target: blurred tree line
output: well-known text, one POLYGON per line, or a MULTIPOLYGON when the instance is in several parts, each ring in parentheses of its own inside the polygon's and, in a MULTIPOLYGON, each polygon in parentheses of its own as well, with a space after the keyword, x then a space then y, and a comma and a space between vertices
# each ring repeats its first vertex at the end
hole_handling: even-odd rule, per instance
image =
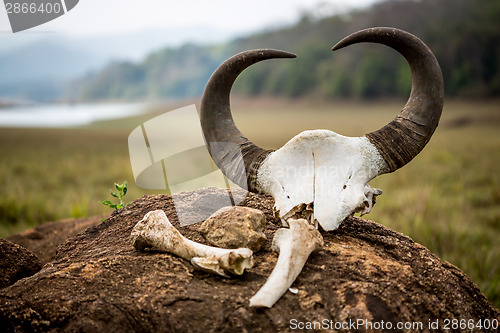
POLYGON ((371 44, 360 44, 332 53, 331 48, 335 43, 347 35, 360 29, 377 26, 391 26, 410 32, 422 39, 434 52, 442 68, 447 96, 476 98, 500 96, 500 0, 385 0, 365 9, 327 17, 318 15, 319 9, 313 13, 303 13, 301 20, 292 26, 268 31, 234 40, 226 44, 208 46, 186 45, 176 49, 168 48, 152 54, 139 64, 123 63, 111 64, 101 72, 74 83, 72 92, 83 99, 136 98, 150 97, 179 98, 200 96, 210 75, 223 60, 241 51, 256 48, 270 48, 281 49, 296 53, 299 58, 267 61, 245 71, 235 85, 236 93, 252 95, 262 94, 288 97, 315 96, 326 98, 369 98, 408 95, 411 87, 411 74, 405 59, 387 47, 371 44))

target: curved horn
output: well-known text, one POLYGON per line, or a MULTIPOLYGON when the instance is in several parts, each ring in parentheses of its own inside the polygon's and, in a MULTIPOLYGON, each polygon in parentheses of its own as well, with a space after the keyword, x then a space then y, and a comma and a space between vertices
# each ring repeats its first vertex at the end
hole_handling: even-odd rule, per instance
POLYGON ((251 191, 258 192, 255 183, 258 168, 263 160, 271 151, 260 148, 247 139, 237 128, 232 117, 229 96, 233 83, 242 71, 253 64, 263 60, 275 58, 295 58, 295 54, 277 50, 249 50, 233 56, 220 65, 212 75, 205 88, 201 103, 200 118, 203 132, 208 149, 213 160, 225 175, 236 184, 251 191), (243 156, 243 163, 240 162, 243 156))
POLYGON ((424 147, 430 139, 438 124, 443 107, 444 89, 442 73, 437 60, 429 48, 419 39, 410 33, 393 28, 371 28, 356 32, 344 38, 331 49, 335 51, 355 43, 366 42, 381 43, 394 49, 405 57, 410 66, 412 74, 412 87, 410 96, 405 106, 398 116, 387 125, 380 129, 365 136, 375 145, 379 152, 387 163, 389 168, 388 172, 392 172, 403 166, 414 158, 424 147))

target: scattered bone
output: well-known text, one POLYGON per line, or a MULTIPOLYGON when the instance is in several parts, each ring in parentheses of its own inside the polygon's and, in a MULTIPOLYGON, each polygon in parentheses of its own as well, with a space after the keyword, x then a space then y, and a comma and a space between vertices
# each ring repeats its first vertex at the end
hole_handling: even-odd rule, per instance
POLYGON ((163 210, 155 210, 146 214, 143 219, 136 224, 132 231, 131 236, 134 247, 139 250, 149 247, 155 248, 161 251, 171 253, 190 261, 197 268, 212 273, 227 277, 229 273, 237 275, 243 274, 244 270, 253 266, 253 252, 247 248, 232 249, 232 250, 213 247, 194 242, 182 236, 179 232, 169 221, 163 210))
POLYGON ((305 219, 289 219, 288 222, 290 229, 282 228, 277 231, 273 239, 273 250, 279 253, 278 261, 274 269, 266 282, 261 288, 250 300, 250 306, 255 307, 272 307, 291 286, 301 271, 307 259, 312 252, 320 249, 323 245, 323 238, 319 232, 314 226, 309 224, 305 219))
POLYGON ((247 207, 233 206, 221 208, 200 225, 199 231, 207 242, 214 246, 225 248, 239 248, 243 247, 248 248, 255 252, 259 250, 267 242, 267 238, 263 232, 265 227, 266 221, 264 213, 260 210, 247 207))

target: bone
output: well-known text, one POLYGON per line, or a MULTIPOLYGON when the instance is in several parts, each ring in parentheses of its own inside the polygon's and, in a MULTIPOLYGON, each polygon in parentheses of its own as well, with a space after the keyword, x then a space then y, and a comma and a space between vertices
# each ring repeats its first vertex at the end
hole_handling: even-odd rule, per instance
POLYGON ((412 87, 409 99, 399 115, 387 125, 362 137, 349 138, 327 130, 305 131, 293 138, 281 148, 273 152, 259 147, 250 141, 238 130, 231 115, 230 92, 233 84, 240 73, 248 67, 260 61, 275 58, 294 58, 293 54, 277 50, 249 50, 232 57, 219 66, 207 83, 201 103, 200 118, 204 136, 212 158, 225 175, 236 184, 253 192, 269 194, 275 199, 275 207, 281 218, 291 217, 304 205, 314 204, 314 217, 325 231, 336 229, 345 218, 358 210, 365 213, 371 210, 374 201, 364 194, 364 188, 370 180, 384 173, 392 172, 408 163, 424 148, 436 129, 442 112, 444 96, 443 77, 437 60, 431 51, 421 40, 407 32, 392 28, 379 27, 358 31, 346 37, 331 49, 335 51, 356 43, 372 42, 386 45, 401 53, 409 63, 412 73, 412 87), (216 149, 221 141, 226 148, 216 149))
POLYGON ((380 190, 374 189, 366 184, 374 178, 385 171, 387 166, 374 145, 367 139, 363 137, 346 137, 327 130, 314 130, 300 133, 275 152, 270 153, 263 162, 258 172, 258 183, 263 192, 271 194, 275 200, 275 207, 283 221, 292 216, 306 205, 313 206, 315 223, 319 223, 324 230, 328 231, 336 229, 344 219, 355 212, 362 211, 366 214, 372 209, 374 196, 381 194, 380 190))
POLYGON ((268 308, 272 307, 291 286, 301 271, 310 254, 314 251, 318 250, 324 245, 323 238, 318 230, 304 219, 288 219, 288 223, 290 227, 289 229, 282 228, 277 231, 273 239, 273 250, 279 252, 278 262, 268 279, 258 292, 250 299, 250 306, 255 307, 264 307, 268 308))
POLYGON ((151 247, 158 249, 159 251, 171 253, 189 261, 198 269, 226 277, 230 274, 239 275, 243 274, 244 270, 253 267, 253 253, 249 248, 227 249, 223 249, 209 246, 192 241, 182 236, 179 232, 170 222, 165 214, 162 210, 156 210, 148 213, 135 226, 132 231, 131 236, 134 247, 139 250, 151 247))
POLYGON ((376 202, 376 197, 382 194, 384 192, 380 189, 371 187, 372 186, 366 185, 365 186, 364 192, 366 199, 361 206, 356 209, 355 211, 360 213, 361 216, 370 213, 373 207, 376 202))

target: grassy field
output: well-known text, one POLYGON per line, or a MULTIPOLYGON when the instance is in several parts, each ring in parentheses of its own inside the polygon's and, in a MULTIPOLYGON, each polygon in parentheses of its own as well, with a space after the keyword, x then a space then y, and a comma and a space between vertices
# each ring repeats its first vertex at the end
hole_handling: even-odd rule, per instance
MULTIPOLYGON (((428 146, 408 165, 392 174, 380 176, 370 184, 384 190, 372 212, 366 218, 372 219, 407 235, 430 249, 433 253, 463 269, 479 286, 496 307, 500 306, 500 101, 482 102, 446 101, 440 125, 428 146)), ((103 122, 86 127, 71 129, 16 129, 0 128, 0 238, 44 222, 69 217, 91 216, 111 212, 99 200, 110 199, 109 190, 115 182, 129 181, 128 201, 140 196, 160 192, 142 190, 134 184, 128 153, 127 138, 130 131, 153 115, 103 122)), ((312 103, 307 101, 247 100, 235 99, 234 104, 235 120, 242 132, 257 144, 267 148, 277 148, 302 130, 322 128, 330 129, 344 135, 357 136, 376 129, 387 123, 397 114, 404 102, 360 102, 312 103)), ((153 110, 156 114, 175 108, 170 106, 153 110)))

